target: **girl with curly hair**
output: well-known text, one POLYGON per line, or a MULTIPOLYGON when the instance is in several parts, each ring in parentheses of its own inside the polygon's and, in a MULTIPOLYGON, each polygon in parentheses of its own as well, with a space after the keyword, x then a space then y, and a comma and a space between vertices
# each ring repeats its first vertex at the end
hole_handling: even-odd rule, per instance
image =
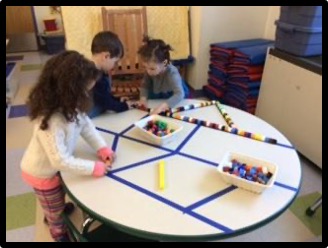
POLYGON ((28 98, 29 114, 35 125, 32 137, 21 162, 22 176, 26 183, 33 187, 37 197, 40 202, 49 225, 50 233, 53 239, 60 242, 69 241, 68 233, 61 214, 65 207, 65 195, 60 180, 59 171, 65 170, 84 175, 92 175, 96 177, 104 176, 108 172, 115 155, 98 132, 86 113, 90 109, 92 97, 89 93, 101 74, 94 64, 76 51, 66 51, 50 58, 45 65, 36 85, 32 90, 28 98), (73 154, 79 135, 98 153, 98 161, 76 158, 73 154))

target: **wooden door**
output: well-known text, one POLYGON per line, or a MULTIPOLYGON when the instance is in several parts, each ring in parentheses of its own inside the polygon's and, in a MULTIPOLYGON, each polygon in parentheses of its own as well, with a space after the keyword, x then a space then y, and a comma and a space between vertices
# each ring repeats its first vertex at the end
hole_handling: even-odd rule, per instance
POLYGON ((6 6, 6 35, 14 34, 31 33, 35 33, 35 29, 34 24, 32 12, 32 6, 6 6))

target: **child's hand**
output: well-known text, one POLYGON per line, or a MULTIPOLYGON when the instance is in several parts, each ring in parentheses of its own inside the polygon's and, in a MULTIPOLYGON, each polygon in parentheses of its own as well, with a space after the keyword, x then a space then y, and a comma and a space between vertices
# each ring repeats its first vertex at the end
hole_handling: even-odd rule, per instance
POLYGON ((105 160, 105 164, 107 165, 107 169, 108 171, 112 168, 112 164, 113 164, 116 158, 116 155, 113 151, 113 154, 105 160))
POLYGON ((105 164, 109 167, 112 167, 112 165, 116 158, 116 154, 114 153, 113 152, 112 156, 106 158, 105 162, 104 160, 105 164))
POLYGON ((128 102, 129 98, 130 97, 123 96, 125 97, 120 97, 120 102, 128 102))
POLYGON ((139 101, 137 103, 138 106, 141 107, 147 108, 148 107, 147 100, 145 97, 141 97, 139 101))
POLYGON ((150 114, 151 115, 158 114, 165 111, 169 109, 169 107, 167 103, 165 103, 167 102, 163 103, 156 107, 150 114))
POLYGON ((100 148, 97 152, 98 157, 105 163, 110 163, 110 164, 114 161, 115 157, 115 153, 108 147, 102 147, 104 148, 100 148))
POLYGON ((95 177, 101 177, 107 174, 109 170, 107 165, 101 161, 97 161, 95 164, 93 171, 93 174, 91 174, 95 177))
POLYGON ((105 170, 105 174, 107 174, 112 168, 112 163, 113 163, 115 159, 115 155, 111 156, 113 157, 108 158, 105 162, 105 166, 106 166, 105 170))
POLYGON ((126 101, 127 104, 129 109, 130 109, 134 108, 138 106, 138 102, 136 101, 126 101))
POLYGON ((138 100, 140 101, 129 101, 127 102, 129 106, 129 108, 136 108, 138 109, 147 111, 148 107, 147 106, 147 102, 142 100, 138 100))
POLYGON ((102 161, 97 161, 95 164, 95 166, 93 172, 93 176, 98 177, 100 177, 107 174, 111 169, 112 167, 112 165, 116 157, 116 155, 111 149, 107 147, 102 147, 104 148, 99 149, 97 153, 99 157, 102 161))

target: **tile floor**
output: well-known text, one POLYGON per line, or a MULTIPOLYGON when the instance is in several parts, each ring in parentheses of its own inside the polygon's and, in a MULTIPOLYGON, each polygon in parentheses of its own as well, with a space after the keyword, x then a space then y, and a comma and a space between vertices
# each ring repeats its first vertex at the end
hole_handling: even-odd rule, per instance
MULTIPOLYGON (((6 110, 6 242, 31 242, 35 241, 44 242, 52 242, 47 226, 43 222, 43 215, 39 205, 35 200, 31 188, 23 183, 20 176, 20 161, 31 136, 32 130, 32 125, 28 117, 19 115, 9 118, 10 111, 16 106, 25 104, 26 98, 31 88, 35 83, 40 73, 40 69, 50 56, 39 52, 28 52, 30 53, 8 54, 6 56, 13 56, 22 55, 25 57, 19 63, 23 66, 15 69, 19 72, 15 74, 19 83, 17 92, 14 97, 12 103, 6 110)), ((249 233, 232 238, 226 239, 220 241, 227 242, 245 242, 250 241, 261 242, 268 241, 307 242, 322 242, 322 235, 316 236, 289 210, 272 222, 265 226, 249 233)), ((305 195, 314 192, 318 192, 322 193, 322 171, 305 158, 301 156, 302 167, 303 171, 303 178, 300 195, 305 195)), ((73 213, 72 219, 76 223, 81 223, 81 212, 78 210, 73 213)))

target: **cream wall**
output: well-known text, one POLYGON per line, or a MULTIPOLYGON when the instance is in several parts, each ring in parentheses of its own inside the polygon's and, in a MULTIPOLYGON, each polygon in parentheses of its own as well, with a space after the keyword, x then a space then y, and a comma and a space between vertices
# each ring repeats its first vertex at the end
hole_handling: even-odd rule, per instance
POLYGON ((194 56, 199 54, 200 44, 201 36, 200 31, 201 33, 201 21, 200 21, 202 18, 202 7, 198 6, 191 6, 190 9, 190 30, 191 50, 191 54, 194 56))
POLYGON ((276 25, 274 23, 278 18, 279 20, 280 10, 280 6, 270 6, 267 20, 265 32, 264 36, 265 38, 274 40, 275 38, 276 25))
MULTIPOLYGON (((188 19, 188 6, 146 6, 147 14, 147 24, 149 36, 162 39, 171 45, 175 49, 172 53, 172 59, 178 59, 187 58, 190 53, 189 42, 188 19)), ((103 30, 101 12, 101 6, 61 6, 64 27, 66 39, 66 48, 76 50, 82 53, 87 57, 91 57, 91 45, 92 39, 97 32, 103 30)), ((109 9, 118 9, 141 8, 141 6, 104 6, 109 9)))
POLYGON ((42 33, 45 29, 44 22, 43 24, 43 19, 52 18, 56 18, 56 21, 58 29, 61 29, 62 27, 62 22, 61 15, 59 14, 51 14, 50 10, 50 6, 33 6, 36 20, 38 33, 42 33))
POLYGON ((209 62, 209 46, 211 43, 255 38, 268 37, 272 38, 274 31, 268 19, 269 15, 272 20, 277 13, 277 9, 269 6, 191 6, 190 12, 191 28, 192 54, 195 58, 195 63, 188 68, 188 82, 194 89, 201 89, 203 85, 207 84, 207 74, 209 62))
MULTIPOLYGON (((187 58, 191 49, 191 54, 195 57, 195 61, 188 69, 188 82, 194 89, 201 89, 203 85, 207 84, 207 75, 209 60, 209 46, 211 43, 263 37, 263 38, 274 39, 275 31, 274 21, 279 17, 279 6, 190 6, 190 27, 191 33, 188 32, 188 6, 147 6, 147 10, 148 32, 150 36, 163 39, 172 45, 175 50, 172 54, 172 59, 187 58), (189 34, 191 42, 189 49, 189 34)), ((67 48, 77 50, 89 57, 91 56, 90 49, 92 39, 95 34, 102 29, 101 10, 101 6, 61 6, 65 31, 66 35, 67 48)), ((141 6, 106 6, 106 8, 137 8, 141 6)))
MULTIPOLYGON (((50 10, 50 6, 33 6, 35 18, 36 20, 37 29, 37 33, 43 33, 45 29, 44 22, 43 24, 43 19, 51 18, 55 18, 56 20, 57 27, 58 29, 62 29, 62 19, 60 14, 52 14, 50 10)), ((44 39, 39 39, 41 44, 45 44, 46 43, 42 40, 44 39)))

